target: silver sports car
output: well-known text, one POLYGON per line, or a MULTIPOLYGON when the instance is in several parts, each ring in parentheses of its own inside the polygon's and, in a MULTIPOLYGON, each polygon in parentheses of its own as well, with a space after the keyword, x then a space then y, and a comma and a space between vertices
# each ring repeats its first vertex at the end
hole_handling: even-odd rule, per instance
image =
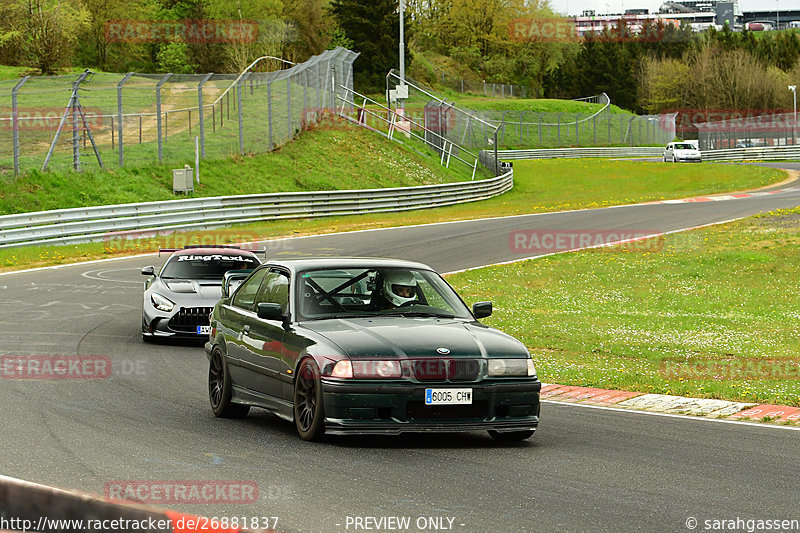
POLYGON ((161 250, 160 252, 173 252, 157 274, 154 266, 144 267, 141 272, 148 278, 144 285, 142 320, 142 335, 144 342, 159 338, 174 337, 193 339, 207 339, 210 330, 209 316, 216 302, 220 299, 223 278, 228 271, 249 271, 261 264, 254 252, 233 247, 187 247, 179 250, 161 250))

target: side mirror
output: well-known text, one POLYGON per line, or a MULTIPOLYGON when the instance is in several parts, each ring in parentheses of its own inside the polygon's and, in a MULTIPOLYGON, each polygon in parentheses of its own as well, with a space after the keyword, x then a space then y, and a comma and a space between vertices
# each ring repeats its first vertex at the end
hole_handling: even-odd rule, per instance
POLYGON ((151 276, 155 275, 155 270, 154 266, 146 266, 141 269, 141 274, 147 276, 151 276))
POLYGON ((274 320, 283 321, 285 317, 284 317, 281 305, 274 303, 259 303, 257 307, 257 316, 262 319, 269 320, 274 320))
POLYGON ((473 304, 472 309, 473 314, 477 320, 478 319, 488 317, 492 314, 493 310, 492 306, 492 302, 488 301, 484 302, 480 302, 473 304))
POLYGON ((221 291, 221 297, 226 298, 232 294, 244 280, 248 278, 252 270, 231 270, 226 272, 223 276, 221 291))

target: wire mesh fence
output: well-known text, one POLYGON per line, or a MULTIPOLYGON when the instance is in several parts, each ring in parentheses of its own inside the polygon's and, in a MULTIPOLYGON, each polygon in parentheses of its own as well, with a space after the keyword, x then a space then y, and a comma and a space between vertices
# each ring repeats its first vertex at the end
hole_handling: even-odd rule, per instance
POLYGON ((313 57, 306 62, 270 72, 246 71, 240 74, 112 74, 87 71, 70 76, 36 77, 0 82, 0 172, 23 172, 30 169, 69 168, 76 170, 169 163, 182 165, 194 161, 196 144, 201 158, 220 158, 234 154, 265 152, 283 144, 336 107, 336 96, 340 86, 353 88, 352 64, 358 54, 341 47, 313 57))
MULTIPOLYGON (((448 140, 469 148, 478 149, 490 149, 497 146, 509 149, 541 147, 545 148, 620 145, 664 145, 675 138, 675 114, 637 116, 632 114, 611 112, 609 97, 603 94, 582 99, 593 105, 587 113, 539 112, 520 110, 472 110, 461 107, 436 94, 434 90, 406 76, 402 85, 408 86, 408 97, 401 100, 405 114, 420 121, 435 124, 435 128, 448 140)), ((391 102, 394 88, 401 84, 399 74, 393 70, 387 76, 387 99, 391 102)))
POLYGON ((723 116, 730 117, 720 120, 693 124, 697 128, 699 145, 701 150, 787 146, 799 144, 796 116, 795 112, 750 116, 742 116, 741 112, 727 111, 723 116))
POLYGON ((493 166, 489 166, 475 153, 447 139, 439 132, 438 125, 431 122, 427 114, 423 123, 397 110, 386 106, 367 96, 348 88, 342 87, 345 92, 344 96, 337 97, 342 104, 338 115, 356 124, 369 129, 410 147, 419 154, 438 158, 440 164, 446 167, 468 175, 474 180, 479 170, 478 163, 484 163, 477 177, 485 177, 491 175, 499 175, 493 166))
POLYGON ((442 70, 435 69, 434 74, 436 78, 436 82, 441 84, 442 86, 462 93, 481 94, 488 97, 505 98, 519 97, 524 98, 529 97, 530 91, 528 87, 521 85, 486 82, 485 80, 479 80, 467 79, 452 75, 442 70))

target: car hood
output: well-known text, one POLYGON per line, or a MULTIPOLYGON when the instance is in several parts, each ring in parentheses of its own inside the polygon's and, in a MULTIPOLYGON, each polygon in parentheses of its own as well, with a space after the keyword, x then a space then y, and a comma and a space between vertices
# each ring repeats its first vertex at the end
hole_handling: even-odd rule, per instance
POLYGON ((496 356, 529 357, 527 350, 519 341, 504 333, 476 322, 469 322, 451 319, 386 317, 377 318, 331 319, 303 323, 304 327, 324 337, 342 350, 343 354, 354 358, 375 357, 440 357, 444 355, 451 357, 487 357, 496 356), (436 352, 440 348, 448 349, 449 353, 436 352))
POLYGON ((173 279, 168 280, 160 280, 157 287, 165 296, 172 295, 180 299, 205 300, 210 300, 215 302, 221 298, 221 282, 213 280, 205 280, 199 281, 195 280, 173 279))
POLYGON ((701 152, 697 150, 677 149, 673 151, 675 155, 688 156, 700 156, 701 152))

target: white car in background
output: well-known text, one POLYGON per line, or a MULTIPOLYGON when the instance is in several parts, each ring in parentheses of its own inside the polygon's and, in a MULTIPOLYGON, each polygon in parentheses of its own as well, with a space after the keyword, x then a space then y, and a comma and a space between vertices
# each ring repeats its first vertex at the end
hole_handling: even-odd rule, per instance
POLYGON ((688 141, 683 141, 681 142, 670 142, 666 147, 663 156, 663 161, 666 162, 670 161, 674 163, 677 162, 702 162, 702 154, 695 143, 688 141))

